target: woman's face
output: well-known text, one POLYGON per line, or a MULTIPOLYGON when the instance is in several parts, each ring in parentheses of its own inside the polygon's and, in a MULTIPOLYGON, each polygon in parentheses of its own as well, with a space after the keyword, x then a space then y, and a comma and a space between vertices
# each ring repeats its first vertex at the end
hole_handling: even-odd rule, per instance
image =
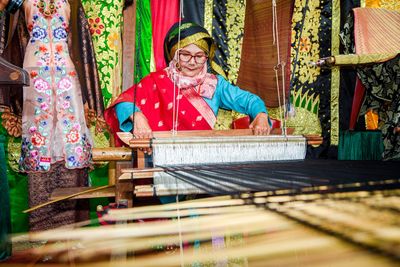
POLYGON ((207 58, 207 56, 204 51, 194 44, 190 44, 179 51, 179 57, 178 55, 179 63, 181 69, 180 71, 182 75, 190 77, 193 77, 200 73, 203 68, 204 64, 206 64, 207 58))

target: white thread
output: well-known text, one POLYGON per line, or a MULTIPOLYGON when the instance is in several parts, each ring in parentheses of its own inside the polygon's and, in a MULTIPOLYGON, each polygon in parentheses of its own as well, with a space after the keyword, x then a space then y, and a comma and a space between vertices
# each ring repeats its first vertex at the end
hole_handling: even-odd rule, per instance
MULTIPOLYGON (((177 215, 178 227, 179 237, 180 257, 181 267, 184 267, 184 261, 183 242, 182 238, 181 221, 179 205, 177 205, 177 215)), ((180 99, 179 97, 177 106, 174 105, 174 110, 175 114, 173 116, 173 135, 176 135, 178 126, 179 107, 179 103, 180 99)), ((183 1, 180 1, 179 20, 178 42, 178 47, 177 51, 181 50, 180 49, 181 31, 181 23, 183 15, 183 1)), ((174 81, 174 102, 175 103, 176 103, 176 89, 175 79, 174 81)), ((179 204, 179 194, 177 191, 176 198, 176 203, 179 204)), ((179 56, 177 56, 177 59, 179 63, 179 56)), ((178 183, 177 179, 175 179, 176 183, 178 183)), ((178 96, 179 94, 179 87, 178 89, 178 96)), ((174 55, 175 56, 178 54, 174 55)))
POLYGON ((306 151, 306 139, 302 136, 242 136, 240 137, 228 136, 222 137, 206 137, 202 138, 186 137, 167 139, 158 138, 153 140, 153 161, 155 165, 201 164, 224 163, 268 161, 304 159, 306 151), (249 153, 243 153, 243 151, 249 151, 249 153), (174 154, 174 157, 169 156, 174 154))

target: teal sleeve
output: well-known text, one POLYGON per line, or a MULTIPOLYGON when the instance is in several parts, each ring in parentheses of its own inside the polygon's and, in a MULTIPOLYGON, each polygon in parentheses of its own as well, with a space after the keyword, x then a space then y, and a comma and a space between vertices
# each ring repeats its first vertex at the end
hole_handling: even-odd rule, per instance
POLYGON ((260 112, 268 113, 265 105, 262 99, 258 96, 247 91, 243 90, 238 87, 233 85, 220 76, 218 76, 218 81, 216 94, 220 99, 220 107, 226 109, 234 110, 238 112, 243 113, 249 115, 253 120, 260 112))
POLYGON ((120 102, 122 103, 118 103, 115 107, 115 111, 119 122, 119 126, 122 131, 127 132, 131 131, 132 129, 132 121, 130 120, 130 116, 135 112, 140 112, 140 109, 130 102, 120 102))

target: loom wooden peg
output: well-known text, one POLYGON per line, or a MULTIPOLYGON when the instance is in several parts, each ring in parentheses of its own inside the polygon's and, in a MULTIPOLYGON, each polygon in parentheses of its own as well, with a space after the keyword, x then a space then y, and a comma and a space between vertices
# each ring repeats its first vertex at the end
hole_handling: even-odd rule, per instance
POLYGON ((144 139, 138 139, 134 138, 129 140, 129 146, 133 148, 149 148, 151 145, 151 139, 146 138, 144 139))

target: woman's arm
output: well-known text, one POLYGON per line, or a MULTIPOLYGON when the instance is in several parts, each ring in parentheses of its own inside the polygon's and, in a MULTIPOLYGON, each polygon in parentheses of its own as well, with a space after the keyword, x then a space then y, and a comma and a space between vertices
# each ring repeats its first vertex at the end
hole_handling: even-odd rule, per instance
POLYGON ((253 121, 250 126, 250 128, 253 129, 255 135, 262 135, 269 134, 271 128, 269 119, 267 109, 264 103, 260 97, 247 91, 243 90, 238 87, 231 84, 219 75, 218 77, 217 92, 217 97, 220 97, 221 105, 222 108, 234 110, 245 114, 249 115, 253 121))
POLYGON ((119 122, 119 126, 122 131, 127 132, 132 131, 132 125, 133 127, 133 133, 136 138, 152 138, 152 131, 150 127, 146 117, 140 110, 140 109, 130 102, 120 102, 115 107, 115 111, 119 122))

